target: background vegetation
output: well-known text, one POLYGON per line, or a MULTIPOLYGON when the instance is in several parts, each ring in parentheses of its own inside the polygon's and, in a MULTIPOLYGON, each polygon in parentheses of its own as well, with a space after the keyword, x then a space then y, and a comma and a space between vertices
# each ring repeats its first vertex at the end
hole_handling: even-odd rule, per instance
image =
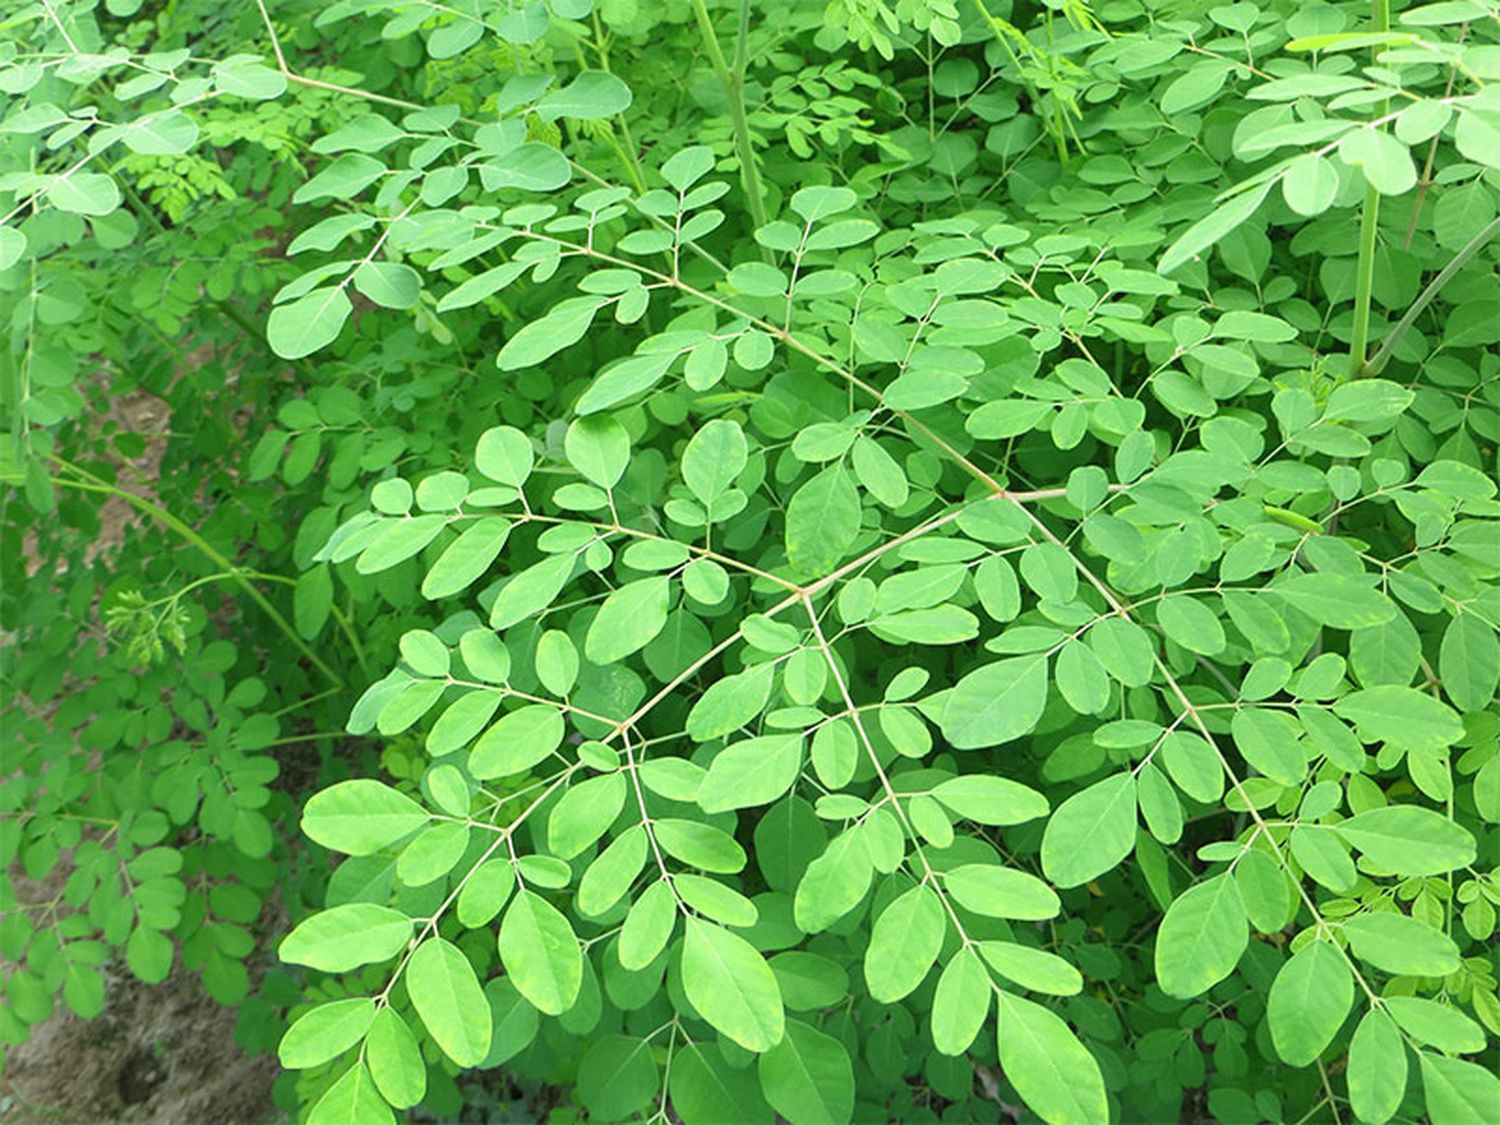
POLYGON ((793 1121, 1493 1121, 1496 1110, 1500 563, 1496 447, 1500 437, 1500 11, 1491 0, 1390 3, 926 0, 339 0, 332 4, 40 0, 0 19, 0 384, 5 712, 0 797, 0 1043, 16 1045, 59 1008, 96 1016, 122 973, 158 983, 179 963, 240 1015, 241 1046, 280 1056, 282 1110, 321 1125, 490 1106, 502 1074, 558 1120, 793 1121))

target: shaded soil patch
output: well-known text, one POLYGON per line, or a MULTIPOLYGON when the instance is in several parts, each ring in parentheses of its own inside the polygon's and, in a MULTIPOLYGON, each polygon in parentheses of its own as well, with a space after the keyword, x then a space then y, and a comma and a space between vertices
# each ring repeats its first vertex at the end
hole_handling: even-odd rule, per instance
POLYGON ((205 993, 196 975, 179 968, 162 985, 146 986, 122 974, 111 981, 103 1014, 85 1021, 62 1009, 33 1030, 26 1044, 8 1050, 0 1088, 0 1123, 26 1125, 122 1122, 186 1125, 211 1122, 224 1125, 255 1125, 285 1120, 271 1098, 278 1067, 274 1056, 250 1057, 234 1041, 236 1009, 221 1006, 205 993))

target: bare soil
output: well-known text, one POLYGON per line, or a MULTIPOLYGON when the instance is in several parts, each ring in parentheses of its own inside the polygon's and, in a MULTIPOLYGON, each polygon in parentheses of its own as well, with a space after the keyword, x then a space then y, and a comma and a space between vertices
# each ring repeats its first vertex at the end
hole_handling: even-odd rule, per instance
POLYGON ((0 1123, 19 1125, 94 1125, 98 1123, 159 1123, 165 1125, 256 1125, 284 1120, 272 1101, 272 1087, 279 1070, 274 1056, 251 1058, 234 1041, 236 1010, 219 1005, 203 991, 197 976, 179 967, 163 984, 148 987, 122 973, 110 983, 104 1013, 85 1021, 62 1009, 34 1030, 26 1043, 7 1052, 4 1075, 0 1077, 0 1123))

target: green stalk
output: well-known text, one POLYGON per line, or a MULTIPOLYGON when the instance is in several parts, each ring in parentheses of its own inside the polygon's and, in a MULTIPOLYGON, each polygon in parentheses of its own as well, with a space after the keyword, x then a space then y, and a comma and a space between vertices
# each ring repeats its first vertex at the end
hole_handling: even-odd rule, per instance
POLYGON ((1500 232, 1500 217, 1493 220, 1467 243, 1424 289, 1359 374, 1374 377, 1382 371, 1400 340, 1419 316, 1450 279, 1472 259, 1479 250, 1500 232))
POLYGON ((690 0, 711 63, 724 89, 729 106, 737 153, 741 166, 742 183, 755 227, 759 229, 768 223, 764 200, 744 104, 743 89, 748 60, 746 43, 749 19, 748 0, 741 0, 740 14, 734 64, 732 68, 725 57, 703 0, 690 0))
POLYGON ((188 542, 226 572, 263 611, 304 657, 335 685, 343 686, 342 678, 306 644, 280 612, 250 582, 235 565, 186 523, 166 509, 129 491, 111 484, 59 458, 53 457, 53 462, 65 470, 85 479, 81 480, 64 477, 50 478, 55 485, 116 496, 153 518, 188 542))
MULTIPOLYGON (((1362 208, 1357 268, 1353 334, 1351 338, 1349 376, 1356 378, 1365 366, 1369 338, 1370 310, 1372 297, 1380 199, 1379 193, 1371 186, 1367 184, 1362 208)), ((1389 0, 1372 0, 1372 31, 1381 33, 1389 30, 1390 16, 1389 0)))

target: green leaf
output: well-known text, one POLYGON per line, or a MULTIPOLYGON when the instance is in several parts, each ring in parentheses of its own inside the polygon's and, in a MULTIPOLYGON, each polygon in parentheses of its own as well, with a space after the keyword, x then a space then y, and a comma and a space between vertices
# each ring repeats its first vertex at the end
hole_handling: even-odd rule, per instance
POLYGON ((1316 573, 1298 575, 1271 587, 1276 594, 1321 625, 1349 630, 1379 625, 1395 617, 1398 611, 1395 604, 1365 581, 1346 574, 1316 573))
POLYGON ((1422 1044, 1435 1047, 1450 1054, 1474 1053, 1484 1050, 1487 1036, 1481 1026, 1453 1007, 1441 1002, 1419 997, 1391 995, 1383 1002, 1400 1028, 1411 1038, 1422 1044))
POLYGON ((1043 835, 1041 853, 1042 869, 1056 886, 1067 888, 1084 884, 1113 868, 1129 854, 1136 840, 1136 786, 1134 774, 1126 771, 1097 782, 1066 800, 1054 811, 1043 835))
POLYGON ((1024 823, 1046 815, 1051 810, 1046 797, 1032 788, 1006 778, 988 774, 970 774, 943 781, 932 789, 932 795, 945 806, 959 816, 977 823, 994 826, 1011 826, 1024 823))
POLYGON ((744 727, 761 714, 769 700, 774 678, 775 666, 769 662, 749 668, 743 672, 721 678, 709 686, 693 705, 687 717, 687 733, 694 742, 703 742, 722 737, 744 727))
POLYGON ((1444 689, 1458 709, 1466 712, 1481 711, 1495 699, 1500 681, 1500 643, 1494 627, 1473 613, 1463 612, 1452 620, 1444 631, 1439 656, 1439 669, 1444 689))
POLYGON ((549 93, 537 104, 535 112, 545 120, 551 121, 564 117, 580 120, 593 120, 621 113, 631 105, 631 89, 619 78, 605 70, 584 70, 567 86, 549 93))
POLYGON ((548 818, 548 849, 559 858, 571 860, 599 839, 614 821, 624 807, 628 786, 623 774, 617 773, 590 779, 573 786, 558 802, 548 818))
POLYGON ((587 480, 605 490, 613 489, 626 470, 630 455, 630 439, 623 426, 610 415, 588 415, 574 420, 567 429, 564 446, 567 459, 587 480))
POLYGON ((406 970, 407 989, 413 1004, 429 1033, 446 1055, 460 1067, 479 1066, 490 1050, 492 1022, 490 1009, 471 964, 458 947, 439 937, 431 937, 418 946, 408 962, 406 970))
POLYGON ((696 799, 705 812, 712 813, 769 804, 790 789, 801 769, 803 757, 803 739, 799 734, 765 736, 740 741, 727 746, 714 757, 696 799))
POLYGON ((528 704, 502 717, 476 742, 470 753, 468 765, 470 772, 481 780, 521 773, 544 761, 561 745, 565 731, 565 725, 560 710, 548 704, 528 704))
POLYGON ((576 937, 565 916, 543 898, 528 890, 521 890, 505 913, 499 935, 499 955, 509 977, 527 1001, 544 1014, 557 1015, 568 1010, 576 1000, 582 983, 582 954, 576 937))
POLYGON ((1494 1107, 1500 1103, 1500 1078, 1492 1070, 1468 1061, 1419 1052, 1419 1059, 1428 1114, 1433 1125, 1487 1125, 1494 1119, 1494 1107))
POLYGON ((1246 707, 1235 712, 1231 725, 1233 739, 1245 760, 1267 777, 1281 785, 1294 786, 1301 784, 1308 771, 1307 755, 1299 741, 1300 727, 1294 719, 1282 712, 1264 708, 1246 707))
POLYGON ((1283 196, 1288 206, 1299 215, 1311 217, 1321 214, 1335 203, 1339 185, 1339 175, 1333 163, 1316 152, 1309 152, 1295 158, 1288 167, 1281 182, 1283 196))
POLYGON ((965 1054, 977 1036, 989 1011, 992 990, 987 972, 972 947, 961 947, 954 955, 939 978, 934 997, 931 1015, 931 1030, 934 1047, 943 1054, 953 1056, 965 1054))
POLYGON ((618 949, 618 956, 622 966, 629 971, 643 969, 657 958, 670 939, 676 923, 678 903, 670 885, 664 878, 650 885, 632 905, 623 924, 618 949))
POLYGON ((362 1040, 376 1017, 376 1005, 372 999, 361 997, 328 1002, 311 1009, 293 1023, 282 1038, 278 1048, 278 1057, 282 1066, 288 1069, 304 1069, 320 1065, 336 1057, 362 1040))
POLYGON ((737 422, 716 418, 702 426, 689 441, 683 453, 681 465, 683 480, 696 498, 707 508, 720 496, 729 489, 747 464, 748 446, 742 430, 737 422))
POLYGON ((1061 957, 1043 950, 1006 941, 983 941, 978 944, 983 958, 996 973, 1030 991, 1062 996, 1078 994, 1083 988, 1083 979, 1079 971, 1061 957))
POLYGON ((782 1000, 774 973, 759 952, 742 938, 721 927, 688 916, 682 956, 682 984, 688 1000, 710 1025, 746 1050, 759 1053, 767 1051, 782 1040, 785 1028, 782 1000))
POLYGON ((490 479, 520 489, 530 476, 534 463, 534 456, 530 439, 521 431, 509 426, 499 426, 485 431, 477 442, 474 459, 475 469, 490 479))
POLYGON ((1438 875, 1472 864, 1476 857, 1476 844, 1473 836, 1461 826, 1436 811, 1413 805, 1372 808, 1335 825, 1338 835, 1363 853, 1367 860, 1392 873, 1405 876, 1438 875))
POLYGON ((113 178, 103 173, 74 172, 70 175, 64 174, 52 178, 45 192, 48 202, 61 211, 92 216, 102 216, 111 213, 120 205, 122 198, 119 188, 113 178))
POLYGON ((10 269, 26 252, 28 245, 28 240, 25 233, 14 227, 0 225, 0 270, 10 269))
POLYGON ((1216 614, 1199 599, 1185 595, 1174 595, 1161 601, 1157 607, 1157 621, 1168 637, 1187 650, 1201 655, 1212 656, 1223 651, 1227 643, 1223 628, 1216 614))
POLYGON ((505 629, 547 608, 562 590, 572 575, 576 559, 570 554, 561 554, 541 560, 514 576, 500 591, 491 608, 489 622, 492 628, 505 629))
POLYGON ((794 919, 799 929, 808 934, 821 932, 852 910, 862 901, 873 879, 874 867, 864 833, 850 829, 835 837, 821 854, 809 864, 797 886, 794 899, 794 919))
POLYGON ((592 621, 585 639, 584 653, 591 662, 602 665, 617 662, 645 647, 665 626, 670 606, 671 580, 665 576, 652 576, 626 584, 609 595, 592 621))
POLYGON ((342 287, 336 286, 316 290, 296 300, 273 308, 267 323, 267 339, 273 351, 283 359, 299 359, 319 350, 335 340, 353 311, 353 306, 342 287))
POLYGON ((557 353, 579 341, 588 330, 602 302, 592 296, 562 301, 545 315, 526 324, 506 341, 497 358, 498 367, 505 372, 539 365, 557 353))
POLYGON ((1200 995, 1232 973, 1248 945, 1249 931, 1246 910, 1237 881, 1228 874, 1219 874, 1194 885, 1173 901, 1157 931, 1155 953, 1156 976, 1161 989, 1168 995, 1186 1000, 1200 995))
POLYGON ((1355 916, 1344 921, 1343 931, 1357 957, 1391 974, 1441 977, 1457 971, 1460 966, 1459 949, 1452 939, 1416 918, 1388 911, 1378 911, 1355 916))
POLYGON ((1061 903, 1055 892, 1037 877, 1025 872, 991 864, 964 864, 944 872, 944 886, 953 899, 966 909, 989 917, 1035 921, 1055 918, 1061 911, 1061 903))
POLYGON ((624 1035, 607 1035, 595 1041, 578 1062, 578 1094, 593 1119, 604 1121, 622 1120, 650 1105, 660 1088, 659 1070, 649 1041, 624 1035))
POLYGON ((1343 1023, 1353 1002, 1354 984, 1352 975, 1342 955, 1330 942, 1315 940, 1308 943, 1283 965, 1272 984, 1267 1000, 1267 1017, 1273 1043, 1280 1057, 1291 1066, 1308 1066, 1319 1058, 1343 1023))
POLYGON ((356 1061, 323 1095, 313 1107, 307 1119, 308 1125, 394 1125, 394 1117, 378 1091, 363 1061, 356 1061))
POLYGON ((881 1003, 893 1003, 902 999, 918 987, 930 970, 940 950, 946 927, 946 919, 940 898, 930 887, 919 885, 908 890, 895 900, 875 919, 864 961, 866 981, 872 998, 881 1003))
POLYGON ((1351 1107, 1359 1119, 1372 1125, 1382 1125, 1396 1114, 1405 1095, 1408 1065, 1405 1046, 1391 1017, 1377 1008, 1372 1008, 1361 1020, 1350 1042, 1346 1076, 1351 1107))
POLYGON ((426 1090, 426 1069, 415 1037, 404 1019, 389 1007, 383 1007, 376 1015, 367 1033, 365 1060, 378 1091, 388 1103, 398 1108, 408 1108, 420 1102, 426 1090))
POLYGON ((1062 1019, 1044 1007, 1003 991, 998 994, 998 1034, 999 1060, 1007 1078, 1033 1112, 1051 1125, 1084 1125, 1109 1120, 1108 1101, 1097 1062, 1062 1019))
POLYGON ((1333 705, 1336 714, 1355 723, 1368 741, 1389 739, 1408 749, 1423 750, 1443 750, 1463 736, 1463 725, 1458 715, 1445 704, 1429 695, 1411 688, 1393 685, 1382 685, 1346 694, 1333 705))
POLYGON ((1157 266, 1158 273, 1166 275, 1213 246, 1252 216, 1269 193, 1274 181, 1268 181, 1256 187, 1240 193, 1227 202, 1212 208, 1209 213, 1189 227, 1163 254, 1157 266))
POLYGON ((786 1021, 785 1037, 758 1059, 758 1071, 762 1092, 772 1107, 792 1125, 842 1125, 850 1120, 854 1110, 856 1088, 852 1066, 844 1044, 796 1019, 786 1021))
POLYGON ((739 1068, 731 1067, 715 1044, 691 1043, 679 1047, 674 1057, 669 1086, 672 1109, 686 1125, 717 1125, 731 1121, 739 1125, 768 1125, 775 1117, 761 1095, 758 1077, 750 1067, 739 1068))
POLYGON ((314 795, 304 806, 301 823, 303 833, 324 847, 354 856, 369 855, 400 840, 426 825, 429 815, 418 803, 380 782, 369 779, 355 779, 339 783, 314 795))
POLYGON ((144 116, 126 126, 120 137, 132 152, 143 155, 157 156, 174 155, 186 152, 196 143, 199 133, 198 125, 184 112, 174 109, 144 116))
POLYGON ((360 265, 352 276, 353 285, 360 293, 379 306, 391 309, 406 309, 414 307, 419 303, 422 288, 420 275, 407 264, 383 261, 369 261, 360 265))
POLYGON ((940 721, 942 733, 949 743, 957 749, 974 749, 999 745, 1030 733, 1040 720, 1046 701, 1048 676, 1045 653, 1000 660, 980 667, 962 677, 949 693, 940 721))
POLYGON ((398 911, 372 903, 357 902, 339 905, 312 915, 294 928, 280 944, 277 955, 287 963, 304 965, 325 972, 347 972, 362 965, 389 960, 404 949, 411 937, 412 920, 398 911))
POLYGON ((793 496, 787 508, 785 541, 789 561, 794 571, 806 578, 820 577, 835 569, 858 538, 862 515, 860 498, 843 464, 836 464, 823 470, 804 484, 793 496))

